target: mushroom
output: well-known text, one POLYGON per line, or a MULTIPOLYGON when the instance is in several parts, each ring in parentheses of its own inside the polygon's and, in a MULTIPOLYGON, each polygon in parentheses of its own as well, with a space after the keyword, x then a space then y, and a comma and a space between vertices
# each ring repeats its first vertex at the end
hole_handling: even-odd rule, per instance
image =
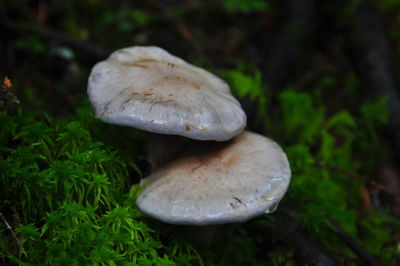
POLYGON ((224 141, 228 140, 242 131, 246 124, 246 116, 239 103, 230 93, 229 87, 225 82, 214 75, 198 67, 192 65, 158 47, 151 46, 149 47, 135 46, 118 50, 110 55, 106 60, 96 64, 91 71, 88 84, 88 94, 96 117, 108 123, 124 125, 160 134, 179 135, 194 139, 224 141))
POLYGON ((242 222, 259 215, 273 211, 287 190, 291 176, 289 163, 285 154, 276 143, 265 137, 249 131, 245 131, 228 142, 224 143, 203 143, 193 150, 161 168, 148 177, 141 181, 146 186, 137 200, 138 207, 146 214, 166 223, 192 225, 202 225, 219 224, 233 222, 242 222))
MULTIPOLYGON (((88 84, 88 95, 96 116, 105 122, 133 127, 159 134, 178 135, 198 140, 213 140, 218 142, 203 141, 194 144, 195 148, 156 171, 148 177, 142 180, 141 184, 146 186, 137 200, 138 207, 149 215, 165 222, 174 224, 203 225, 245 221, 260 214, 273 211, 287 190, 290 179, 290 168, 286 156, 277 144, 268 138, 247 131, 242 132, 246 124, 246 116, 239 103, 230 93, 228 85, 213 74, 190 64, 158 47, 145 47, 136 46, 117 50, 104 61, 97 63, 91 71, 88 84)), ((163 143, 168 145, 176 143, 169 139, 163 143)), ((154 150, 164 145, 155 144, 154 150)))

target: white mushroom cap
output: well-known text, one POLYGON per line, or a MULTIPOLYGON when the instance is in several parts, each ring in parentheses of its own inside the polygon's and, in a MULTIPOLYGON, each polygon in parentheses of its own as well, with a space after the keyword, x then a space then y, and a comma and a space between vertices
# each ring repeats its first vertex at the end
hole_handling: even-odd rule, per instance
POLYGON ((203 147, 207 144, 202 144, 203 148, 171 163, 158 170, 148 177, 142 180, 142 184, 146 186, 137 200, 138 207, 146 214, 167 223, 200 225, 217 224, 232 222, 241 222, 264 213, 273 211, 287 190, 289 185, 291 175, 289 163, 285 154, 277 144, 271 140, 258 134, 246 131, 226 143, 213 143, 214 148, 210 153, 210 147, 203 147))
POLYGON ((156 133, 165 134, 180 135, 195 139, 225 141, 240 133, 246 125, 246 116, 239 103, 230 93, 230 89, 226 83, 214 75, 200 68, 194 66, 158 47, 145 47, 135 46, 116 51, 106 60, 95 65, 90 74, 88 85, 88 94, 96 116, 105 122, 129 126, 156 133))

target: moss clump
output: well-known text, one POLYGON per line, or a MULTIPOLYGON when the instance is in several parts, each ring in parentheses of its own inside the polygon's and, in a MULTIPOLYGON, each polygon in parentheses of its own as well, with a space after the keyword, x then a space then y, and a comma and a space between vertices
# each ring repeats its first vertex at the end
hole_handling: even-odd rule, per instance
POLYGON ((128 129, 116 129, 100 123, 91 118, 88 110, 79 110, 78 115, 72 119, 54 122, 49 116, 39 117, 20 112, 14 116, 0 116, 0 157, 0 203, 1 211, 13 226, 27 253, 28 257, 21 256, 21 251, 16 251, 17 246, 2 224, 0 243, 1 252, 0 261, 5 262, 11 260, 19 264, 26 263, 36 265, 101 265, 148 264, 173 265, 170 255, 172 249, 175 257, 179 254, 182 261, 201 264, 200 257, 192 255, 193 251, 190 246, 183 250, 174 243, 163 244, 160 239, 160 234, 152 228, 137 208, 135 202, 139 189, 138 185, 128 186, 128 183, 139 177, 141 173, 136 163, 140 150, 133 150, 129 155, 127 150, 135 146, 140 148, 141 133, 128 129), (131 145, 126 145, 127 140, 132 140, 131 145), (109 142, 106 146, 102 139, 109 142))

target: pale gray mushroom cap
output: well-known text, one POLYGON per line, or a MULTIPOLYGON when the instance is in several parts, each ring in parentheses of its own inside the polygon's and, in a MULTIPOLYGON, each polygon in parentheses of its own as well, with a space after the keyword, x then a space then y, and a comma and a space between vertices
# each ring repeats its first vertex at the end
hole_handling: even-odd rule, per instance
POLYGON ((135 46, 118 50, 110 55, 108 59, 95 65, 90 74, 88 85, 88 95, 96 116, 105 122, 129 126, 156 133, 165 134, 180 135, 195 139, 225 141, 240 133, 246 125, 246 116, 239 103, 231 94, 228 86, 225 82, 214 75, 200 68, 194 66, 158 47, 145 47, 135 46))
POLYGON ((245 131, 226 144, 218 143, 213 145, 214 149, 210 152, 210 147, 203 147, 203 152, 198 151, 187 155, 165 166, 141 181, 145 187, 137 200, 138 207, 146 214, 167 223, 178 224, 198 225, 219 224, 233 222, 241 222, 262 214, 274 211, 278 203, 284 195, 288 188, 291 176, 290 166, 285 154, 275 142, 261 135, 245 131))

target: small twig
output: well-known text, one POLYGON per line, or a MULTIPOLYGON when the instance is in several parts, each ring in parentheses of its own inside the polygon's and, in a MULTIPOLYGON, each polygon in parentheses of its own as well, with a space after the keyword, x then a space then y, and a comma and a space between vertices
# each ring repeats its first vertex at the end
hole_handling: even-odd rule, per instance
POLYGON ((0 211, 0 217, 8 230, 10 231, 17 244, 22 251, 22 253, 26 256, 24 257, 28 257, 28 256, 25 249, 24 248, 21 242, 15 234, 12 228, 8 222, 7 221, 3 214, 0 211))
POLYGON ((331 226, 332 226, 333 231, 353 250, 356 255, 363 261, 363 265, 383 265, 372 255, 352 237, 346 232, 336 223, 328 216, 326 216, 326 218, 331 226))
MULTIPOLYGON (((327 165, 319 162, 315 162, 314 166, 327 169, 336 171, 346 175, 357 179, 365 184, 367 183, 379 189, 390 193, 390 189, 389 189, 383 185, 373 180, 368 180, 363 176, 358 174, 341 168, 333 165, 327 165)), ((362 200, 366 210, 370 210, 372 208, 372 204, 371 200, 369 196, 370 194, 365 185, 361 187, 362 200)))
POLYGON ((284 242, 291 246, 298 254, 306 260, 306 262, 312 265, 324 265, 326 266, 337 265, 337 262, 327 254, 325 252, 318 243, 317 243, 307 235, 307 233, 302 230, 299 230, 299 222, 289 215, 284 212, 280 211, 275 214, 275 216, 281 229, 285 232, 282 237, 284 242))
POLYGON ((361 181, 362 182, 367 183, 367 182, 372 185, 378 187, 378 188, 386 191, 387 189, 385 186, 373 180, 368 180, 363 176, 358 174, 341 168, 337 166, 332 165, 328 165, 320 162, 316 162, 315 164, 314 162, 314 166, 322 168, 324 168, 336 171, 346 175, 357 179, 361 181))
POLYGON ((348 176, 353 177, 363 182, 366 182, 366 178, 358 174, 344 169, 334 165, 328 165, 320 162, 316 162, 315 164, 314 162, 314 166, 322 168, 324 168, 337 171, 338 172, 340 172, 348 176))

